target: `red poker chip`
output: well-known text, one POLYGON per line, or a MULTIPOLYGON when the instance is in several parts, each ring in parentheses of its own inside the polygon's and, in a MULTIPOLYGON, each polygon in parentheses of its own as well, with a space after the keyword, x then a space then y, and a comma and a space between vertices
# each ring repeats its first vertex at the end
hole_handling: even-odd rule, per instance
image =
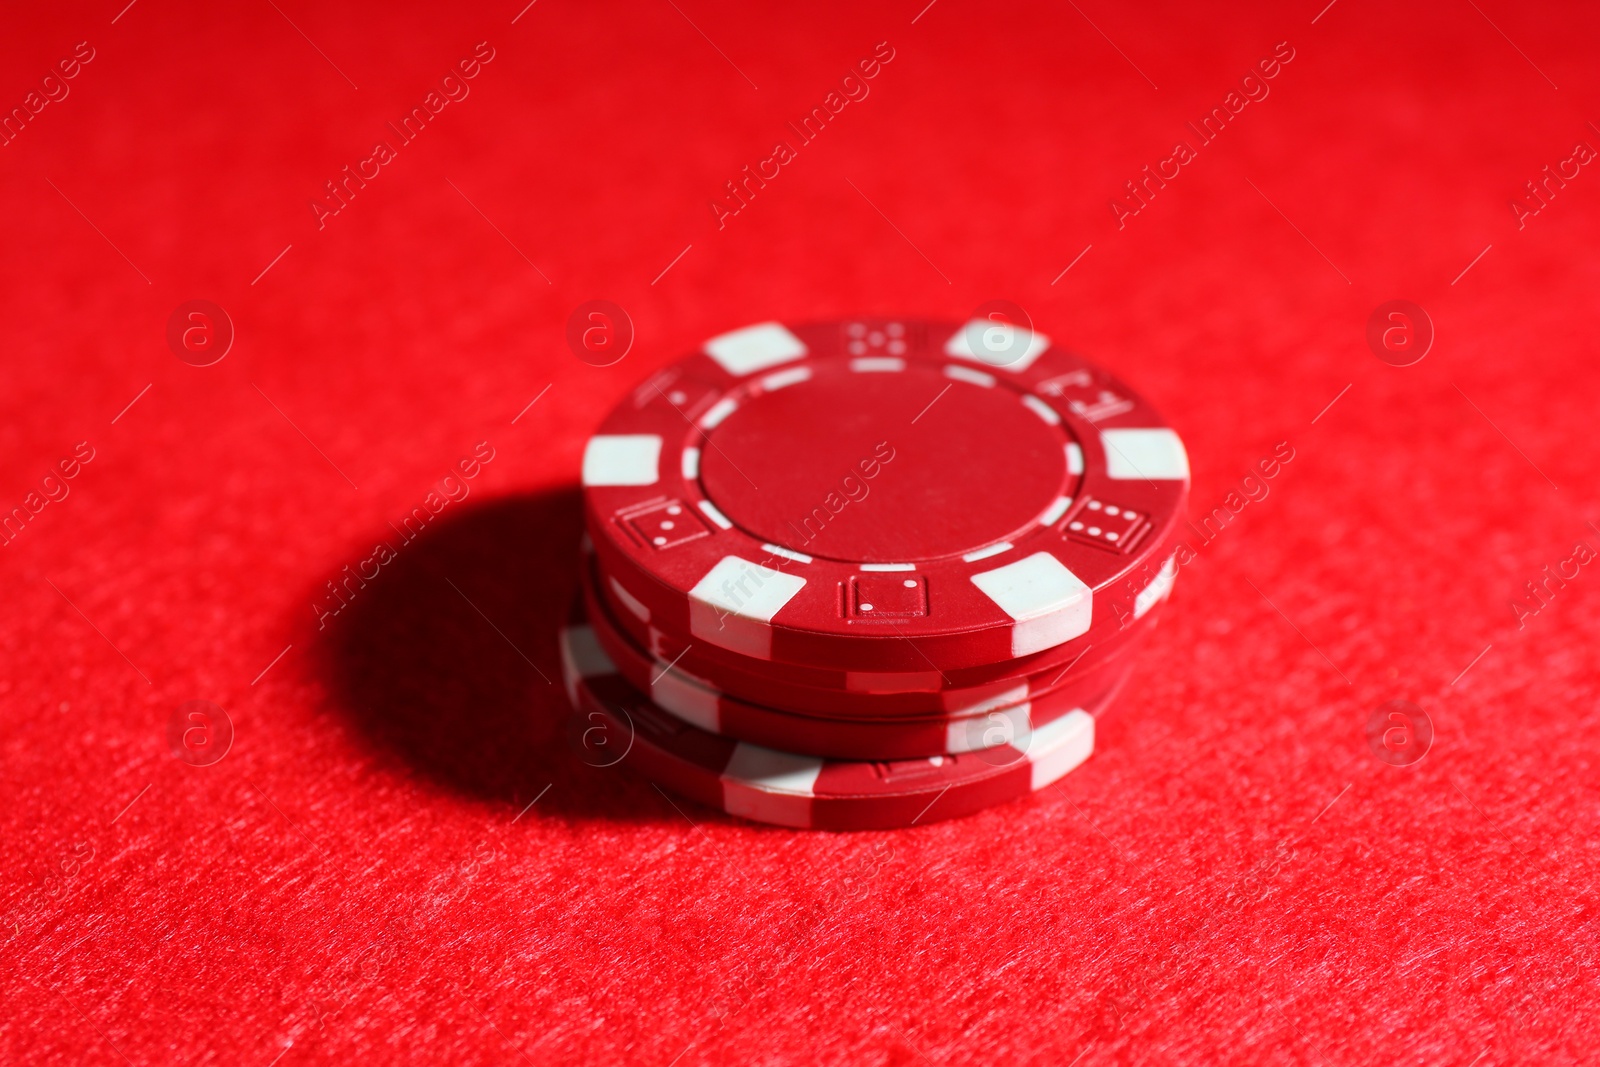
POLYGON ((848 760, 902 759, 964 753, 1016 742, 1121 684, 1129 672, 1132 656, 1125 652, 1101 661, 1083 671, 1074 670, 1063 683, 1033 695, 1024 687, 1019 701, 998 703, 973 714, 919 718, 821 718, 735 699, 647 655, 617 630, 603 607, 586 596, 586 611, 569 626, 569 643, 588 650, 582 659, 599 665, 602 659, 661 710, 707 732, 793 753, 848 760))
POLYGON ((1067 672, 1091 668, 1100 660, 1139 640, 1155 626, 1159 606, 1172 590, 1175 568, 1169 556, 1164 564, 1151 563, 1126 582, 1118 607, 1084 638, 1023 659, 977 668, 901 673, 832 671, 753 659, 655 628, 648 609, 612 575, 598 574, 593 567, 585 569, 584 594, 603 602, 607 617, 640 649, 721 691, 745 700, 828 717, 957 715, 1017 701, 1058 684, 1067 672))
POLYGON ((1088 706, 1070 711, 1015 743, 963 754, 901 760, 849 761, 799 755, 718 736, 689 725, 662 711, 596 654, 599 646, 572 628, 562 633, 563 673, 574 707, 620 756, 607 758, 607 766, 623 765, 665 787, 728 814, 780 826, 842 831, 902 828, 963 816, 1046 787, 1074 769, 1093 753, 1095 715, 1116 696, 1112 691, 1088 706))
POLYGON ((1168 542, 1181 518, 1188 485, 1188 461, 1180 439, 1144 400, 1102 368, 1051 346, 1044 335, 982 323, 857 321, 793 327, 770 322, 721 335, 643 384, 610 415, 586 447, 583 464, 587 521, 604 569, 625 583, 658 626, 751 659, 860 673, 945 671, 996 664, 1037 654, 1085 636, 1097 621, 1097 595, 1149 561, 1145 553, 1168 542), (986 363, 978 332, 1005 332, 1004 360, 986 363))

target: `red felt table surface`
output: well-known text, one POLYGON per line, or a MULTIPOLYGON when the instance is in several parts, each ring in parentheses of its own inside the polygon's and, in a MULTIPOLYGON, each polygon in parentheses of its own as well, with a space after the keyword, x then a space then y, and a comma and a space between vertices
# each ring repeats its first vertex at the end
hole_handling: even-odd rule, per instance
POLYGON ((1512 1063, 1593 1061, 1597 976, 1597 627, 1596 527, 1600 174, 1578 161, 1600 146, 1599 12, 1586 5, 1332 3, 988 6, 957 0, 799 8, 682 0, 336 7, 290 0, 222 6, 111 2, 12 6, 0 42, 0 107, 25 109, 2 148, 0 512, 22 507, 2 549, 0 1061, 61 1064, 558 1063, 1512 1063), (962 317, 987 299, 1015 300, 1045 332, 1135 382, 1183 434, 1195 469, 1191 517, 1211 520, 1126 693, 1100 723, 1097 754, 1053 789, 971 818, 891 833, 810 834, 744 824, 577 759, 566 743, 554 637, 577 575, 576 473, 585 436, 648 372, 711 335, 755 321, 893 314, 962 317), (567 316, 593 298, 625 307, 638 340, 617 366, 587 366, 566 347, 567 316), (1437 338, 1420 364, 1388 366, 1367 346, 1368 315, 1392 298, 1425 307, 1437 338), (167 345, 168 316, 194 298, 225 308, 237 337, 220 363, 188 366, 167 345), (1367 744, 1368 718, 1396 698, 1422 707, 1437 736, 1420 763, 1390 767, 1367 744), (168 724, 191 699, 224 708, 236 736, 220 763, 190 767, 169 752, 168 724), (462 459, 475 473, 411 541, 398 531, 462 459), (747 164, 772 176, 719 213, 710 205, 747 164), (439 109, 409 143, 390 129, 437 90, 439 109), (838 92, 838 111, 809 143, 789 127, 838 92), (370 176, 320 212, 310 206, 347 165, 370 176), (334 600, 345 566, 377 576, 334 600), (1206 143, 1194 129, 1216 107, 1227 124, 1206 143), (72 79, 43 82, 84 41, 72 79), (872 79, 840 81, 878 51, 872 79), (1277 452, 1274 478, 1240 483, 1277 452))

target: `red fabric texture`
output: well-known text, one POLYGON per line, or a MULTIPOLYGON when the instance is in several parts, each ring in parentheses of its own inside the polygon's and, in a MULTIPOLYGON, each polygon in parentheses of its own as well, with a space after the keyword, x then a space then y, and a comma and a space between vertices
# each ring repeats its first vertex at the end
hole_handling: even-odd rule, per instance
POLYGON ((18 7, 0 41, 6 235, 0 255, 5 380, 0 507, 28 512, 0 550, 3 745, 0 1060, 11 1063, 1028 1063, 1582 1063, 1596 1054, 1597 612, 1594 424, 1600 182, 1574 145, 1600 146, 1594 6, 1436 3, 1064 5, 667 3, 317 6, 114 3, 18 7), (1185 437, 1194 465, 1193 518, 1226 525, 1196 552, 1089 762, 1043 794, 970 818, 893 833, 805 834, 745 824, 576 760, 566 741, 554 638, 577 576, 576 470, 584 437, 649 372, 712 334, 756 321, 892 314, 961 317, 997 297, 1017 301, 1048 335, 1107 364, 1150 396, 1185 437), (568 314, 592 298, 626 307, 638 341, 615 367, 587 366, 566 347, 568 314), (1391 298, 1423 305, 1438 337, 1420 364, 1391 367, 1368 349, 1367 317, 1391 298), (191 367, 168 349, 168 317, 194 298, 224 307, 237 336, 220 363, 191 367), (1368 718, 1395 698, 1423 708, 1437 735, 1420 763, 1390 767, 1368 747, 1368 718), (193 699, 224 708, 236 736, 220 763, 192 767, 170 754, 168 724, 193 699), (716 210, 746 165, 771 177, 716 210), (370 177, 313 209, 345 165, 370 177), (389 129, 437 94, 410 143, 389 129), (787 124, 837 104, 812 142, 787 124), (1206 144, 1193 129, 1217 107, 1226 126, 1206 144), (345 568, 377 575, 334 599, 345 568), (399 532, 418 506, 431 519, 411 542, 399 532), (1281 451, 1272 479, 1240 482, 1281 451))

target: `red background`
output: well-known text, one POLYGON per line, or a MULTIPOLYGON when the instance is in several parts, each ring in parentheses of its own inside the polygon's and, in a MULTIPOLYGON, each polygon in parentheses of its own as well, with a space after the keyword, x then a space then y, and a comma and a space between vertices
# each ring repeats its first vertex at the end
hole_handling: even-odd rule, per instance
POLYGON ((1582 139, 1599 146, 1594 7, 1505 3, 1106 4, 994 7, 961 0, 776 9, 702 0, 489 5, 174 4, 14 5, 0 40, 0 104, 9 111, 81 40, 96 57, 0 156, 3 509, 15 508, 80 440, 96 457, 0 554, 4 779, 0 1059, 41 1063, 647 1063, 1578 1062, 1596 1055, 1596 580, 1587 567, 1520 626, 1510 600, 1595 533, 1594 330, 1600 179, 1586 168, 1520 229, 1507 202, 1582 139), (582 442, 606 409, 651 369, 710 335, 754 321, 887 313, 962 316, 989 298, 1017 300, 1046 332, 1137 382, 1184 434, 1195 470, 1192 514, 1206 514, 1280 441, 1296 457, 1190 566, 1090 762, 1044 794, 969 819, 887 834, 807 834, 743 824, 577 760, 564 743, 553 636, 575 578, 574 482, 582 442), (871 88, 720 232, 707 203, 882 40, 896 51, 871 88), (481 40, 496 51, 470 88, 319 232, 308 202, 481 40), (1296 56, 1221 136, 1119 231, 1107 202, 1283 40, 1296 56), (320 631, 312 605, 481 440, 496 452, 471 490, 320 631), (571 309, 602 297, 630 311, 639 341, 616 367, 585 366, 562 340, 571 309), (1433 752, 1407 769, 1378 763, 1363 737, 1372 710, 1397 697, 1422 705, 1438 730, 1433 752), (1367 315, 1395 297, 1422 303, 1438 330, 1426 360, 1397 370, 1367 350, 1367 315), (167 350, 166 320, 185 299, 215 300, 238 328, 225 360, 197 369, 167 350), (237 733, 226 759, 197 769, 168 753, 168 720, 193 698, 224 707, 237 733))

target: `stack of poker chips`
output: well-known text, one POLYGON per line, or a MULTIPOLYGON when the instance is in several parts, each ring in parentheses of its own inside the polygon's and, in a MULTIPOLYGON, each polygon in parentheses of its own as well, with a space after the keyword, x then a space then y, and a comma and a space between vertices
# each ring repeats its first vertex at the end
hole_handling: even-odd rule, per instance
POLYGON ((561 641, 566 684, 577 713, 620 764, 673 791, 733 815, 777 825, 838 830, 902 827, 963 815, 1044 788, 1093 753, 1096 717, 1113 701, 1174 582, 1173 554, 1189 481, 1183 443, 1144 400, 1103 369, 1053 346, 1044 334, 1009 324, 862 320, 806 325, 760 324, 717 336, 628 393, 588 443, 582 460, 586 524, 581 589, 561 641))

